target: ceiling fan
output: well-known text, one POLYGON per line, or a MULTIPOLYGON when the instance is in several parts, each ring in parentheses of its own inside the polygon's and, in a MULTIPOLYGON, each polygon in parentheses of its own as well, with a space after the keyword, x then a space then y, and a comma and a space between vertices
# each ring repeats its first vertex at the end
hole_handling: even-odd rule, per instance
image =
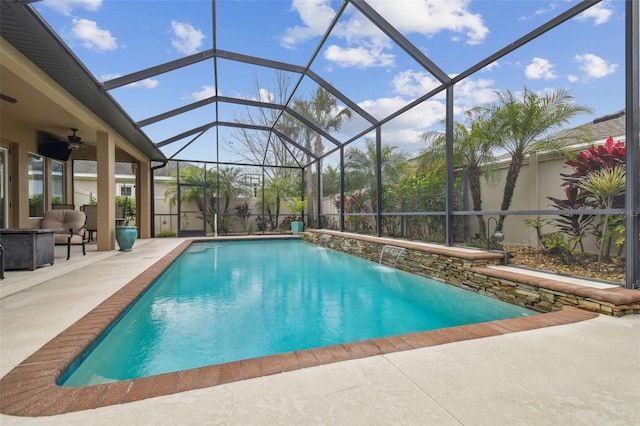
POLYGON ((10 96, 6 95, 2 93, 0 93, 0 99, 1 99, 10 103, 14 103, 13 104, 17 103, 17 100, 14 98, 10 96))
POLYGON ((75 134, 79 130, 76 128, 72 128, 70 129, 73 133, 74 134, 67 137, 68 141, 68 149, 73 150, 77 150, 81 147, 82 143, 80 137, 75 134))

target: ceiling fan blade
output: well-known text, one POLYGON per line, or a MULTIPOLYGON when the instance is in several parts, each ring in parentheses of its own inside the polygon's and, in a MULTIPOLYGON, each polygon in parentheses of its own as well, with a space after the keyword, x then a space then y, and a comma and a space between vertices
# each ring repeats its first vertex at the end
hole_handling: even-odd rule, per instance
POLYGON ((14 98, 4 94, 0 93, 0 99, 1 99, 8 102, 13 103, 17 103, 17 100, 14 98))

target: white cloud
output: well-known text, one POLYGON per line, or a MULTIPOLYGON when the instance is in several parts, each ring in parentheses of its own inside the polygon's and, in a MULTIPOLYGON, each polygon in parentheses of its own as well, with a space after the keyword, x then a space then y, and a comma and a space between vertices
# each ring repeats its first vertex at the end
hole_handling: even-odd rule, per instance
POLYGON ((258 101, 262 102, 271 103, 275 102, 275 96, 273 93, 266 89, 262 88, 260 88, 258 92, 259 96, 258 101))
POLYGON ((154 79, 148 78, 132 83, 126 86, 135 87, 146 88, 151 89, 157 87, 159 83, 159 81, 154 79))
POLYGON ((534 13, 535 16, 540 16, 546 14, 555 10, 557 6, 557 3, 553 2, 551 2, 548 6, 547 8, 541 8, 537 9, 534 13))
MULTIPOLYGON (((424 131, 433 129, 433 125, 438 125, 446 117, 445 95, 444 91, 384 124, 382 132, 383 143, 397 146, 415 155, 426 146, 419 138, 424 131)), ((408 70, 399 73, 393 78, 392 83, 394 90, 401 95, 392 97, 386 97, 359 102, 359 106, 375 117, 386 117, 402 108, 414 99, 428 92, 440 84, 427 73, 408 70)), ((497 98, 496 91, 493 87, 495 81, 488 79, 476 79, 468 78, 456 84, 454 91, 454 113, 458 118, 466 111, 474 107, 492 102, 497 98)), ((343 124, 342 133, 347 134, 354 134, 359 132, 368 125, 358 115, 343 124)), ((367 137, 374 137, 373 133, 367 137)))
POLYGON ((456 85, 454 89, 454 113, 457 115, 475 107, 493 102, 497 97, 496 90, 493 86, 495 80, 479 78, 481 79, 466 78, 456 85))
POLYGON ((100 78, 100 81, 103 82, 111 80, 123 76, 120 74, 102 74, 100 78))
POLYGON ((385 117, 403 107, 407 104, 407 100, 399 96, 390 98, 386 97, 373 100, 366 100, 359 103, 358 105, 375 117, 385 117))
POLYGON ((415 98, 423 95, 434 89, 440 85, 440 82, 434 78, 428 73, 424 71, 407 70, 397 74, 391 79, 391 84, 396 94, 410 96, 415 98))
MULTIPOLYGON (((142 80, 129 84, 123 87, 131 87, 144 88, 151 89, 157 87, 160 81, 151 78, 147 78, 142 80)), ((119 74, 101 74, 101 81, 103 82, 111 80, 122 76, 119 74)))
MULTIPOLYGON (((476 79, 469 77, 456 84, 454 91, 454 106, 457 114, 479 105, 491 102, 496 98, 495 90, 492 86, 495 82, 490 79, 476 79)), ((391 81, 394 92, 400 95, 410 96, 415 99, 431 91, 439 86, 441 83, 426 72, 420 71, 407 70, 396 74, 391 81)), ((432 98, 434 100, 444 101, 446 92, 442 91, 432 98)))
POLYGON ((190 95, 197 101, 205 99, 212 97, 216 95, 216 91, 215 86, 209 85, 205 85, 201 86, 202 91, 201 89, 199 92, 194 92, 190 95))
POLYGON ((293 0, 291 9, 298 13, 304 25, 287 28, 284 35, 280 39, 282 45, 287 48, 292 48, 297 44, 306 41, 315 37, 323 35, 334 16, 335 12, 330 5, 330 0, 293 0))
POLYGON ((612 64, 597 55, 586 53, 588 54, 576 55, 573 60, 579 64, 578 68, 585 73, 588 78, 601 78, 613 73, 614 73, 618 66, 617 64, 612 64))
POLYGON ((576 20, 580 21, 584 21, 593 20, 593 25, 596 26, 608 22, 613 14, 613 10, 611 6, 610 1, 604 1, 591 7, 576 17, 576 20))
POLYGON ((368 49, 362 46, 353 48, 342 48, 336 45, 331 45, 325 50, 324 55, 325 58, 341 67, 355 67, 359 68, 382 67, 392 66, 394 61, 395 55, 383 53, 381 49, 368 49))
POLYGON ((429 37, 443 31, 450 31, 457 34, 466 36, 466 44, 479 44, 485 39, 489 32, 483 21, 482 16, 469 10, 470 0, 450 0, 446 1, 434 0, 395 2, 387 0, 370 0, 370 4, 386 19, 397 28, 400 32, 422 34, 429 37))
POLYGON ((557 78, 557 76, 554 72, 554 66, 546 59, 542 58, 534 57, 531 63, 525 67, 525 74, 527 78, 532 79, 541 79, 548 80, 557 78))
POLYGON ((489 72, 494 70, 495 69, 500 67, 500 63, 498 61, 494 61, 486 66, 479 71, 484 72, 489 72))
POLYGON ((190 24, 176 21, 172 21, 171 24, 174 37, 172 40, 172 44, 180 53, 187 54, 191 54, 196 53, 201 46, 205 36, 201 31, 195 28, 190 24))
MULTIPOLYGON (((371 0, 370 5, 401 32, 405 34, 415 33, 430 37, 443 31, 453 32, 452 38, 463 40, 468 44, 476 44, 482 42, 489 32, 483 21, 481 15, 472 13, 468 7, 471 0, 451 0, 447 1, 433 0, 415 1, 398 3, 387 0, 371 0)), ((330 35, 345 42, 341 47, 336 41, 325 52, 326 59, 339 65, 363 68, 374 66, 392 66, 396 56, 388 52, 393 48, 393 43, 378 30, 376 26, 354 9, 350 9, 330 35)), ((302 21, 301 25, 288 28, 280 40, 283 46, 291 48, 298 44, 323 34, 335 13, 329 0, 293 0, 291 9, 297 13, 302 21)))
MULTIPOLYGON (((382 144, 395 146, 412 154, 417 154, 420 150, 426 148, 420 140, 421 134, 429 127, 440 122, 445 116, 445 107, 443 102, 429 100, 424 102, 385 124, 382 129, 382 144)), ((407 99, 400 97, 386 97, 373 100, 365 100, 358 105, 376 117, 385 117, 401 108, 407 104, 407 99)), ((349 120, 343 123, 342 134, 354 134, 360 132, 366 125, 359 116, 355 116, 353 120, 349 120)), ((372 133, 366 136, 373 139, 376 135, 372 133)))
POLYGON ((102 6, 103 0, 46 0, 42 3, 51 8, 64 15, 70 16, 74 8, 79 8, 84 9, 88 11, 96 11, 102 6))
POLYGON ((579 77, 573 74, 571 74, 567 76, 568 81, 572 83, 579 81, 579 77))
POLYGON ((74 38, 81 40, 84 47, 88 49, 100 52, 114 50, 118 47, 115 36, 114 38, 108 30, 100 29, 95 21, 84 19, 72 19, 72 33, 74 38))

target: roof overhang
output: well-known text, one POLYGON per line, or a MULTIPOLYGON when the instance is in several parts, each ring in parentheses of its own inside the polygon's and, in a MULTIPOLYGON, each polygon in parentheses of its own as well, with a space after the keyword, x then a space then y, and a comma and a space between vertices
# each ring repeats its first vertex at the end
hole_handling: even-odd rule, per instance
MULTIPOLYGON (((165 161, 166 157, 158 147, 139 129, 131 118, 110 95, 103 90, 101 85, 57 36, 53 30, 44 23, 31 8, 25 6, 19 2, 4 1, 0 3, 0 35, 18 51, 109 127, 136 149, 152 161, 165 161)), ((27 90, 26 85, 20 87, 18 78, 12 90, 27 90)), ((28 119, 38 126, 38 116, 32 113, 28 119)), ((42 117, 42 127, 50 127, 46 117, 42 117)), ((72 123, 63 122, 58 125, 64 129, 72 123)), ((25 98, 33 98, 33 94, 25 94, 25 98)), ((23 102, 22 107, 30 107, 23 102)), ((19 98, 20 94, 13 97, 19 98)))

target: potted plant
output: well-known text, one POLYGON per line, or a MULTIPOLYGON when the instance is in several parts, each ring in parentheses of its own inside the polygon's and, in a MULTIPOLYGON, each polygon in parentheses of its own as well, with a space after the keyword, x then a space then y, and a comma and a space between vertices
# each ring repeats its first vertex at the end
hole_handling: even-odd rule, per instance
POLYGON ((294 218, 291 223, 291 228, 293 235, 298 235, 303 230, 304 226, 302 215, 306 206, 306 202, 303 200, 297 200, 290 202, 288 206, 294 218))
POLYGON ((134 219, 135 215, 135 205, 133 200, 131 200, 127 197, 116 197, 116 205, 122 207, 124 216, 123 225, 117 226, 116 229, 116 239, 121 251, 127 252, 131 251, 136 239, 137 239, 138 233, 137 227, 129 225, 130 221, 134 219))

